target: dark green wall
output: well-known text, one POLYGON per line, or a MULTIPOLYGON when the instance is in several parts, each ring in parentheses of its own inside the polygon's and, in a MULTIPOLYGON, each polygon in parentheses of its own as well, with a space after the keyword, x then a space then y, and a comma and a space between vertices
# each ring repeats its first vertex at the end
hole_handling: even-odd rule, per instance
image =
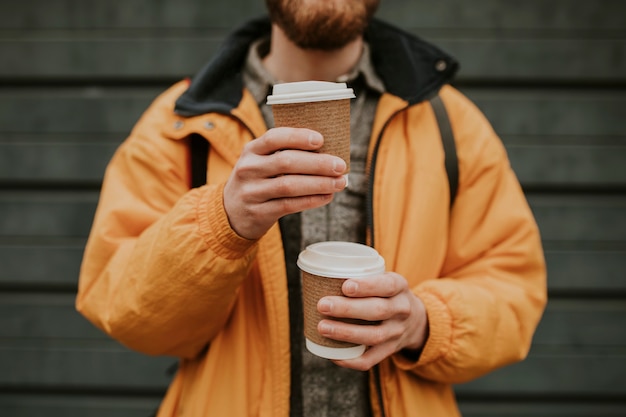
MULTIPOLYGON (((127 350, 94 328, 74 311, 73 303, 82 251, 91 222, 105 164, 150 101, 168 85, 202 67, 230 28, 263 11, 263 0, 20 0, 0 0, 0 415, 22 417, 43 416, 60 417, 146 416, 157 406, 169 379, 165 371, 173 359, 147 357, 127 350)), ((626 416, 626 103, 626 2, 619 0, 383 0, 379 15, 447 49, 463 63, 456 85, 480 106, 501 136, 540 225, 548 263, 550 301, 527 360, 457 388, 462 410, 469 417, 506 416, 626 416)))

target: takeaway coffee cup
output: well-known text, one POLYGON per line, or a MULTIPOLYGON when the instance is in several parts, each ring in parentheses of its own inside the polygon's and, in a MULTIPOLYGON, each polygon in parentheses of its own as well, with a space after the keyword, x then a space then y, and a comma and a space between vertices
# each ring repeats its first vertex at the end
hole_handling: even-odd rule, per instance
POLYGON ((317 307, 318 302, 322 297, 330 295, 343 295, 341 288, 343 283, 347 279, 357 279, 383 273, 385 269, 385 262, 375 249, 361 244, 336 241, 329 241, 312 244, 299 254, 297 264, 302 273, 302 288, 304 319, 304 332, 307 349, 312 353, 323 358, 340 360, 351 359, 361 356, 365 350, 365 346, 335 340, 324 337, 317 330, 318 323, 324 318, 366 325, 370 323, 360 320, 348 320, 324 316, 318 312, 317 307))
POLYGON ((320 132, 324 138, 324 144, 319 152, 332 154, 341 158, 346 162, 346 168, 345 177, 347 182, 350 169, 350 99, 355 97, 353 90, 344 83, 340 83, 316 81, 306 81, 302 82, 284 83, 274 85, 272 93, 267 99, 267 104, 272 106, 273 115, 276 127, 285 127, 308 128, 320 132))

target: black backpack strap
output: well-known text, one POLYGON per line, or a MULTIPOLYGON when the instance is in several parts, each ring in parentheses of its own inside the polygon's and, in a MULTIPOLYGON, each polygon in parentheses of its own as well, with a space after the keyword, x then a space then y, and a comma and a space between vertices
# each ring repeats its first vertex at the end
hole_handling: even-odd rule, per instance
POLYGON ((196 188, 205 185, 207 180, 207 174, 209 143, 205 138, 198 134, 194 134, 190 136, 190 159, 191 165, 190 169, 191 173, 191 188, 196 188))
MULTIPOLYGON (((191 188, 196 188, 205 185, 207 181, 207 173, 208 161, 209 143, 205 138, 198 134, 192 134, 189 138, 189 153, 191 181, 191 188)), ((176 373, 180 363, 176 361, 169 366, 166 371, 166 375, 171 379, 176 373)), ((153 413, 148 417, 157 417, 158 409, 153 413)))
POLYGON ((448 178, 450 197, 450 208, 452 208, 457 194, 459 179, 459 175, 458 162, 454 137, 447 111, 443 102, 439 95, 437 95, 430 99, 430 103, 434 111, 439 128, 445 156, 445 166, 448 178))

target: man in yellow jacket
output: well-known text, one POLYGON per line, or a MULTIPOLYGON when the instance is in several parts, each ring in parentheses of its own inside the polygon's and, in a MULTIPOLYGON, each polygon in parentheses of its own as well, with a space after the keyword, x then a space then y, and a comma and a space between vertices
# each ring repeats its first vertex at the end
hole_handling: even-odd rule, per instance
POLYGON ((372 17, 378 0, 267 0, 270 19, 257 19, 238 29, 193 80, 178 83, 156 99, 115 154, 106 171, 99 204, 81 268, 77 309, 97 326, 131 348, 148 354, 177 356, 181 363, 158 412, 159 417, 180 416, 392 416, 454 416, 459 414, 451 385, 470 380, 526 356, 546 301, 545 266, 537 227, 499 139, 477 107, 448 84, 458 65, 441 50, 372 17), (300 284, 295 258, 304 245, 325 239, 369 243, 384 257, 388 272, 362 281, 346 280, 342 297, 323 298, 317 307, 324 315, 378 321, 378 325, 358 326, 324 319, 317 328, 324 336, 369 346, 359 359, 332 362, 314 357, 303 348, 300 284), (352 104, 351 170, 349 187, 342 176, 346 164, 339 158, 314 152, 325 140, 319 133, 305 129, 275 128, 265 99, 274 83, 306 80, 343 81, 355 89, 357 97, 352 104), (429 99, 437 96, 447 110, 458 161, 458 190, 447 173, 438 117, 429 99), (192 184, 190 143, 198 140, 210 146, 201 184, 192 184))

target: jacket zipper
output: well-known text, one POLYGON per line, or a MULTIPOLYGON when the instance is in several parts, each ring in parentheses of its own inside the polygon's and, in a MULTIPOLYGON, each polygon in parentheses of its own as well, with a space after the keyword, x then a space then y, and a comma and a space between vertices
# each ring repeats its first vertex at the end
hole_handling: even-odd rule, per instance
MULTIPOLYGON (((408 106, 393 113, 384 124, 379 134, 374 148, 372 154, 372 159, 370 163, 368 177, 368 191, 366 195, 366 208, 367 226, 369 230, 369 243, 371 247, 374 247, 375 242, 373 212, 373 208, 374 176, 379 149, 383 134, 387 127, 395 116, 408 108, 408 106)), ((386 412, 384 407, 384 403, 380 373, 380 368, 377 364, 373 369, 377 400, 381 411, 381 417, 386 417, 386 412)))

